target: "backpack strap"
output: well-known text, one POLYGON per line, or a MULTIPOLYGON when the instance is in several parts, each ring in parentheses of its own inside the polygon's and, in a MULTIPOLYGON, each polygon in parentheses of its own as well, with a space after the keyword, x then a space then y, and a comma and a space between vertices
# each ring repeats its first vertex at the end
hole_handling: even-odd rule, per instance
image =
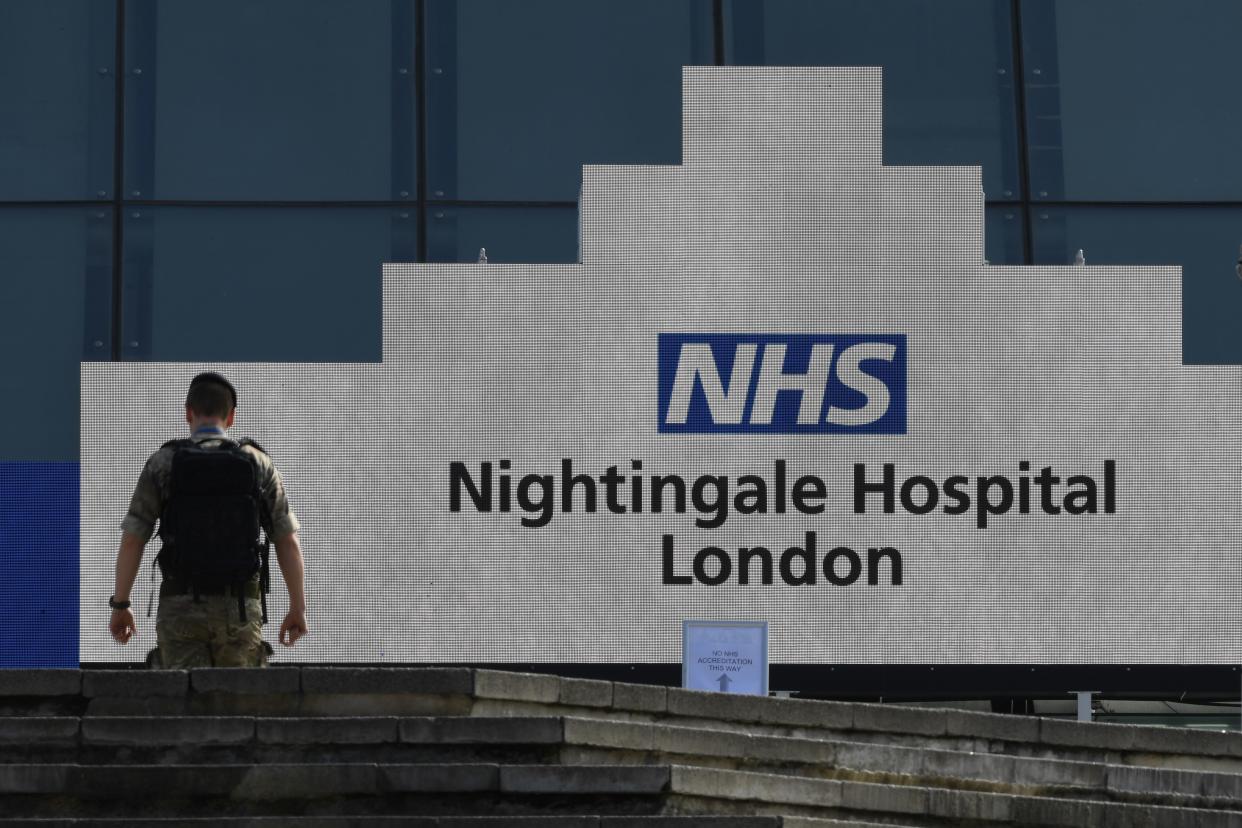
POLYGON ((238 442, 239 446, 244 447, 248 446, 253 448, 266 455, 269 455, 265 448, 256 441, 250 438, 244 438, 238 442))

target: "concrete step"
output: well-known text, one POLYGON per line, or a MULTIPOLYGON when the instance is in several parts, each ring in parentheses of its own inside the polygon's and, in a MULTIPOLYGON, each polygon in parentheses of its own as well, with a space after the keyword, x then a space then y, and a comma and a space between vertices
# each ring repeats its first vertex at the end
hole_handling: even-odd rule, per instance
POLYGON ((630 721, 639 720, 786 737, 803 737, 1038 758, 1057 758, 1111 764, 1242 773, 1242 733, 1151 726, 1081 723, 1070 720, 886 705, 769 698, 503 672, 479 670, 476 674, 472 715, 574 715, 630 721))
POLYGON ((198 716, 194 717, 12 717, 0 719, 0 762, 7 764, 175 764, 400 763, 607 764, 686 764, 920 786, 974 789, 1017 794, 1089 798, 1213 808, 1242 808, 1242 775, 1176 770, 844 741, 831 738, 782 737, 705 727, 573 717, 415 717, 279 718, 198 716))
POLYGON ((308 666, 245 670, 146 671, 142 670, 0 670, 0 715, 189 715, 310 716, 587 715, 599 718, 658 720, 684 725, 702 724, 779 736, 809 736, 912 747, 1132 765, 1242 773, 1242 734, 1130 725, 1111 725, 939 709, 749 697, 660 687, 465 668, 341 668, 308 666))
POLYGON ((670 807, 694 809, 699 812, 762 814, 779 813, 784 816, 851 818, 886 822, 899 819, 913 825, 997 826, 1100 826, 1107 828, 1237 828, 1242 825, 1242 814, 1201 809, 1015 795, 819 779, 673 765, 671 779, 670 807))
POLYGON ((364 828, 868 828, 866 823, 825 820, 785 819, 775 816, 539 816, 462 817, 404 816, 348 816, 314 817, 281 816, 271 817, 114 819, 0 819, 0 828, 173 828, 180 825, 189 828, 364 828))
POLYGON ((1200 809, 883 784, 675 765, 629 767, 605 766, 381 765, 357 764, 253 766, 148 766, 10 765, 0 767, 0 813, 15 817, 179 817, 189 814, 218 817, 306 815, 321 816, 410 813, 460 816, 497 813, 564 815, 583 812, 616 815, 656 815, 662 812, 843 819, 923 825, 952 824, 970 825, 1229 826, 1242 825, 1242 814, 1200 809))
POLYGON ((13 817, 205 817, 381 815, 481 816, 491 814, 573 814, 658 815, 668 790, 670 771, 667 766, 620 767, 472 764, 467 765, 425 764, 324 763, 267 765, 140 765, 22 764, 0 765, 0 814, 13 817))
POLYGON ((563 762, 604 763, 668 763, 920 787, 977 790, 1028 796, 1092 799, 1215 809, 1242 809, 1242 774, 1188 771, 841 741, 831 739, 780 737, 661 724, 565 717, 563 762))
POLYGON ((329 817, 280 816, 259 817, 115 819, 99 818, 0 819, 0 828, 175 828, 180 825, 189 828, 319 828, 902 828, 898 824, 800 817, 711 815, 707 816, 515 816, 469 817, 340 815, 329 817))
POLYGON ((916 824, 1237 824, 1242 811, 1242 736, 1177 729, 1093 724, 945 710, 750 697, 475 669, 285 667, 265 670, 121 671, 0 671, 0 731, 0 816, 163 817, 286 817, 295 801, 312 817, 421 813, 433 817, 490 813, 567 816, 574 814, 720 813, 916 824), (665 768, 669 781, 661 790, 560 791, 510 790, 501 781, 507 774, 565 782, 597 765, 596 777, 665 768), (715 794, 710 774, 740 774, 715 794), (122 814, 126 796, 152 810, 122 814), (1162 821, 1143 823, 1144 808, 1162 821))
POLYGON ((416 763, 433 761, 455 763, 485 761, 513 764, 531 764, 555 761, 563 741, 563 725, 560 717, 417 717, 320 717, 164 716, 128 717, 87 716, 83 717, 0 717, 0 763, 165 764, 344 762, 416 763))

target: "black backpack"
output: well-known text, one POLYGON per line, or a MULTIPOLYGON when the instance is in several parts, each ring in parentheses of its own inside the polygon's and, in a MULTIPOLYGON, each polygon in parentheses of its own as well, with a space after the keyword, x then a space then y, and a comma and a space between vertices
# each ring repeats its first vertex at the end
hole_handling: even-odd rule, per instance
POLYGON ((188 584, 197 601, 202 592, 220 592, 231 585, 235 589, 242 621, 246 620, 244 584, 259 573, 264 624, 267 620, 266 595, 268 588, 268 539, 260 540, 260 529, 267 529, 255 461, 243 448, 248 445, 263 449, 249 439, 238 443, 224 439, 209 448, 188 438, 165 443, 163 448, 174 448, 167 497, 158 529, 163 545, 157 559, 164 576, 188 584))

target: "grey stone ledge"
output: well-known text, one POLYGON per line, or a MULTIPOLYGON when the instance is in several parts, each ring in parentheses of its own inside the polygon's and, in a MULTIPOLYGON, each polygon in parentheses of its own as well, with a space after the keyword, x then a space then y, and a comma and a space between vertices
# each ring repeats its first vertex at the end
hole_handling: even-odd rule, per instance
MULTIPOLYGON (((925 814, 929 808, 928 788, 845 781, 841 788, 842 806, 849 809, 880 813, 925 814)), ((968 797, 972 792, 957 792, 962 796, 968 797)))
POLYGON ((305 799, 377 792, 376 766, 368 763, 336 763, 332 764, 211 765, 154 765, 70 766, 67 793, 87 798, 122 800, 147 800, 165 795, 181 798, 226 797, 234 799, 262 800, 305 799))
POLYGON ((595 795, 610 794, 659 794, 669 789, 670 771, 669 766, 585 766, 507 765, 500 768, 500 790, 506 793, 595 795))
POLYGON ((877 731, 910 734, 940 736, 946 733, 947 724, 946 711, 942 709, 919 708, 873 704, 855 704, 853 712, 853 729, 863 731, 877 731))
POLYGON ((197 693, 263 694, 298 694, 301 689, 301 669, 294 667, 271 667, 267 668, 209 668, 190 670, 190 686, 197 693))
POLYGON ((148 716, 179 716, 192 712, 190 703, 185 696, 155 696, 147 697, 103 696, 88 700, 84 718, 103 716, 139 717, 148 716))
POLYGON ((397 719, 393 717, 329 717, 297 718, 273 717, 256 719, 256 735, 260 744, 301 745, 309 744, 330 745, 372 744, 393 743, 397 741, 397 719))
POLYGON ((613 683, 609 681, 569 678, 561 678, 559 682, 559 704, 567 706, 594 707, 610 707, 614 704, 613 683))
POLYGON ((1103 826, 1119 828, 1134 828, 1138 826, 1158 826, 1162 828, 1214 828, 1218 826, 1237 826, 1242 820, 1237 812, 1211 810, 1144 804, 1134 804, 1045 797, 1009 796, 1011 822, 1021 825, 1030 824, 1064 826, 1103 826))
POLYGON ((1015 798, 1008 795, 946 789, 931 788, 926 790, 926 814, 953 820, 969 820, 989 824, 1006 823, 1011 821, 1015 798))
POLYGON ((55 744, 76 743, 80 730, 80 719, 72 716, 33 716, 29 717, 19 716, 15 717, 0 717, 0 745, 19 745, 24 744, 35 746, 55 744))
POLYGON ((424 695, 471 694, 474 688, 472 671, 467 668, 367 668, 303 667, 301 671, 301 689, 304 694, 418 694, 424 695))
MULTIPOLYGON (((0 825, 6 828, 184 828, 282 828, 373 828, 383 826, 406 828, 439 828, 443 823, 436 817, 358 815, 348 816, 337 815, 325 817, 300 816, 170 817, 131 818, 35 819, 4 820, 0 825)), ((501 824, 493 823, 496 828, 502 828, 501 824)))
POLYGON ((794 816, 783 816, 780 821, 781 828, 913 828, 913 823, 907 822, 898 823, 886 822, 882 823, 862 820, 863 819, 829 818, 794 816))
MULTIPOLYGON (((443 695, 402 692, 380 693, 329 693, 302 695, 296 714, 304 716, 350 717, 369 716, 439 716, 467 715, 471 713, 474 703, 470 696, 459 694, 443 695)), ((272 715, 285 715, 285 711, 273 711, 272 715)))
POLYGON ((440 817, 437 828, 599 828, 601 818, 594 816, 555 816, 542 815, 538 816, 472 817, 440 817))
POLYGON ((89 670, 82 673, 82 694, 88 698, 118 697, 128 700, 156 697, 186 697, 189 686, 189 676, 186 670, 89 670))
POLYGON ((1088 748, 1099 750, 1130 751, 1134 749, 1136 726, 1081 722, 1072 720, 1049 718, 1040 718, 1040 741, 1045 744, 1063 747, 1088 748))
POLYGON ((99 799, 126 800, 171 794, 180 797, 213 797, 230 795, 251 768, 244 765, 71 765, 69 769, 69 778, 66 793, 86 798, 99 799))
POLYGON ((927 760, 924 749, 864 742, 843 742, 835 743, 836 756, 834 766, 855 771, 883 772, 915 776, 923 772, 927 760))
POLYGON ((84 744, 142 746, 229 744, 236 745, 249 743, 255 736, 255 721, 247 717, 196 717, 192 716, 126 717, 97 716, 84 718, 82 722, 82 739, 84 744))
POLYGON ((51 793, 60 793, 67 789, 71 765, 25 764, 0 764, 0 794, 51 793))
POLYGON ((717 718, 749 722, 760 722, 763 717, 763 709, 770 701, 767 697, 751 696, 674 688, 668 688, 667 712, 672 715, 701 718, 717 718))
POLYGON ((311 799, 356 794, 373 794, 380 790, 379 776, 376 765, 368 763, 333 763, 329 764, 279 764, 251 766, 231 794, 234 799, 262 800, 311 799))
POLYGON ((1235 807, 1242 802, 1242 775, 1112 765, 1107 767, 1106 789, 1112 793, 1146 795, 1175 800, 1179 797, 1212 799, 1217 802, 1227 800, 1235 807))
POLYGON ((82 671, 77 669, 0 669, 0 697, 7 696, 76 696, 82 692, 82 671))
POLYGON ((560 698, 560 679, 553 675, 509 672, 493 670, 480 669, 475 672, 474 694, 478 698, 556 704, 560 698))
POLYGON ((562 721, 559 717, 413 717, 402 719, 399 724, 400 741, 404 743, 437 744, 507 744, 544 745, 561 744, 564 736, 562 721))
POLYGON ((957 710, 945 710, 946 733, 951 736, 1015 742, 1038 742, 1040 731, 1039 719, 1031 716, 1007 715, 957 710))
POLYGON ((685 755, 727 757, 741 759, 752 755, 751 749, 754 737, 748 734, 731 731, 656 725, 652 729, 654 749, 663 753, 685 755))
POLYGON ((768 698, 759 709, 761 722, 777 725, 845 730, 853 727, 854 713, 854 705, 847 703, 797 699, 768 698))
POLYGON ((620 722, 612 720, 566 717, 564 721, 564 739, 567 744, 626 750, 651 751, 655 748, 655 725, 644 723, 620 722))
POLYGON ((727 816, 704 815, 700 816, 603 816, 599 818, 600 828, 782 828, 782 818, 775 816, 727 816))
POLYGON ((655 685, 633 684, 617 682, 613 684, 613 704, 615 708, 640 712, 664 713, 667 709, 667 687, 662 685, 655 685))
POLYGON ((1129 725, 1129 737, 1135 751, 1158 753, 1177 753, 1191 755, 1242 757, 1242 734, 1235 732, 1207 731, 1181 727, 1129 725))
POLYGON ((839 781, 772 774, 675 765, 671 768, 671 790, 678 794, 734 800, 751 801, 784 805, 801 805, 832 808, 841 807, 843 783, 839 781))
POLYGON ((499 767, 494 764, 386 764, 379 767, 382 789, 388 791, 414 793, 451 793, 497 791, 500 786, 499 767))
POLYGON ((839 748, 842 743, 833 740, 819 739, 810 739, 755 735, 750 737, 746 747, 749 757, 760 761, 782 763, 795 762, 824 765, 836 765, 839 761, 839 748))

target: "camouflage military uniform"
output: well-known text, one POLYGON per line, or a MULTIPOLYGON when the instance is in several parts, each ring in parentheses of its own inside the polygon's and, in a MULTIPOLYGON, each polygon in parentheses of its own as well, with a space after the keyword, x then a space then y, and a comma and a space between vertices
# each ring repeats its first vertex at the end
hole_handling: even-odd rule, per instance
MULTIPOLYGON (((161 665, 166 668, 266 666, 267 659, 262 637, 262 612, 259 596, 259 580, 257 576, 245 585, 246 621, 241 620, 236 593, 194 596, 186 593, 186 585, 167 579, 161 584, 157 624, 157 640, 161 665)), ((152 455, 145 464, 121 527, 126 532, 147 541, 153 534, 169 494, 173 448, 161 448, 152 455)), ((280 475, 266 454, 248 446, 244 450, 255 459, 261 499, 260 508, 266 511, 265 520, 274 539, 299 530, 297 518, 290 509, 280 475)), ((220 443, 220 432, 199 432, 191 438, 197 443, 220 443)))

